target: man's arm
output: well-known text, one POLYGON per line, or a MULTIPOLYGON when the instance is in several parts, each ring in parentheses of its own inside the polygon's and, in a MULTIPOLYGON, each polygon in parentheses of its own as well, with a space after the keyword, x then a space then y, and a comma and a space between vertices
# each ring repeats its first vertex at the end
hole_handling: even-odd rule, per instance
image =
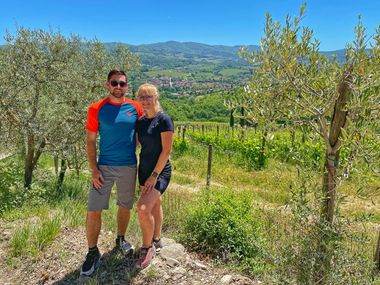
POLYGON ((93 186, 97 189, 101 188, 103 185, 102 181, 103 182, 104 180, 102 175, 98 168, 97 162, 96 159, 96 132, 94 132, 87 130, 86 144, 87 148, 87 156, 89 164, 90 169, 92 173, 92 180, 93 186))

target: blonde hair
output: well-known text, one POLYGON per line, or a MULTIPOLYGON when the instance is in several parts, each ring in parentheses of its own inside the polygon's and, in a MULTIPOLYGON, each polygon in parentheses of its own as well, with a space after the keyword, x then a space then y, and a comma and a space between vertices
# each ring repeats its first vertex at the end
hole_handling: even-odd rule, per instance
POLYGON ((148 95, 152 96, 157 97, 157 104, 160 110, 162 111, 162 108, 158 100, 158 99, 160 96, 157 87, 154 85, 149 83, 145 83, 141 85, 140 85, 137 91, 137 97, 143 95, 148 95))
POLYGON ((156 86, 152 84, 148 83, 143 83, 145 84, 140 85, 137 91, 137 96, 144 95, 159 96, 158 90, 156 86))

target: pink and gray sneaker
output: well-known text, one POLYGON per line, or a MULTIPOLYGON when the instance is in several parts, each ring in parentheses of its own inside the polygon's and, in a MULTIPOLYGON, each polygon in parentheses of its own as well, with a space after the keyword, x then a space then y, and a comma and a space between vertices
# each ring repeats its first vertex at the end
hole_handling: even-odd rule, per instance
POLYGON ((151 265, 151 264, 156 252, 156 249, 154 245, 153 245, 148 248, 144 247, 141 247, 140 249, 139 258, 136 264, 136 268, 140 270, 142 270, 146 268, 151 265))
POLYGON ((153 239, 152 242, 156 249, 157 254, 159 251, 160 253, 161 248, 163 248, 163 243, 161 239, 161 238, 157 240, 155 239, 153 239))

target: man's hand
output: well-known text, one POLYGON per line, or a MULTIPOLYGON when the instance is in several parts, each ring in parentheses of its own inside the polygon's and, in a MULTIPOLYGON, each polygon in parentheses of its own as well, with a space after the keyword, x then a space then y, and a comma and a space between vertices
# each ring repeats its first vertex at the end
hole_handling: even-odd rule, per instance
POLYGON ((93 186, 97 189, 100 189, 103 185, 104 178, 103 177, 99 169, 96 169, 92 171, 92 182, 93 186))

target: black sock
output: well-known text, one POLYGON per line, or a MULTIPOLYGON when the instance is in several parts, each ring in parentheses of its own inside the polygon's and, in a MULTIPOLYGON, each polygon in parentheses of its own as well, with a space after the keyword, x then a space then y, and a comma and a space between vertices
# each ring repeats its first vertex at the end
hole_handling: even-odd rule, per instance
POLYGON ((97 246, 89 248, 89 252, 91 252, 98 251, 98 247, 97 246))
POLYGON ((122 239, 120 240, 125 241, 125 239, 124 235, 117 235, 117 240, 122 239))
POLYGON ((161 239, 162 238, 156 239, 153 238, 153 242, 158 243, 161 239))

